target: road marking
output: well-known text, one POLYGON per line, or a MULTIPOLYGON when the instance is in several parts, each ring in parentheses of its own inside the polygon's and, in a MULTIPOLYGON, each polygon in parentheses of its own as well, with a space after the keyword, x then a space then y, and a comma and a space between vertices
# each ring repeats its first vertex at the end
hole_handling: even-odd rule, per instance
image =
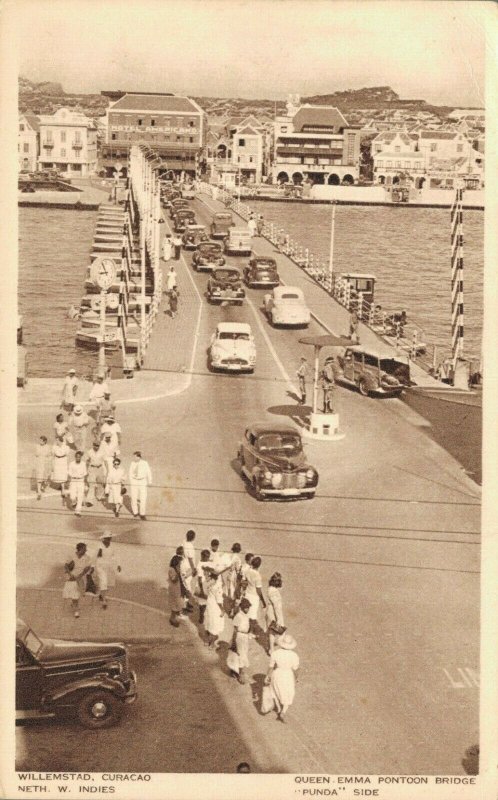
POLYGON ((294 393, 297 394, 297 390, 292 382, 270 339, 257 310, 250 298, 246 296, 247 302, 252 311, 262 335, 275 362, 283 378, 294 393))
POLYGON ((443 668, 443 670, 449 682, 450 687, 454 689, 479 688, 480 686, 479 672, 470 668, 466 667, 464 668, 456 668, 456 670, 459 674, 455 680, 449 671, 443 668))

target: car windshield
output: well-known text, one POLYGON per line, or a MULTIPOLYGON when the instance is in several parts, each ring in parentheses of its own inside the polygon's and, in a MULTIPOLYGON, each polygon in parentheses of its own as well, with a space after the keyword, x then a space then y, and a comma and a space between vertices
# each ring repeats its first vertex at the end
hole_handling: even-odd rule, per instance
POLYGON ((250 338, 248 333, 242 332, 221 331, 217 337, 221 340, 240 340, 249 341, 250 338))
POLYGON ((232 218, 231 214, 217 214, 214 219, 215 222, 221 222, 230 221, 233 219, 232 218))
POLYGON ((239 274, 236 270, 224 269, 219 269, 221 270, 216 270, 214 274, 216 279, 221 280, 235 280, 239 278, 239 274))
POLYGON ((277 452, 284 453, 288 455, 293 455, 298 453, 302 450, 300 438, 297 435, 276 433, 262 434, 258 439, 258 450, 262 452, 277 452))
POLYGON ((35 657, 39 654, 43 647, 43 643, 31 629, 27 627, 17 630, 17 637, 23 641, 26 646, 35 657))
POLYGON ((282 300, 291 301, 295 302, 300 300, 300 296, 298 294, 294 293, 286 292, 287 293, 282 293, 280 297, 281 297, 282 300))
POLYGON ((390 375, 395 375, 402 376, 408 373, 409 369, 408 364, 396 359, 382 358, 379 363, 380 369, 384 372, 390 375))
POLYGON ((269 259, 270 260, 263 260, 255 262, 255 266, 258 270, 262 270, 266 271, 270 269, 275 269, 276 265, 274 261, 269 259))
POLYGON ((221 246, 212 245, 211 243, 199 244, 199 251, 203 254, 209 254, 216 255, 220 254, 221 250, 221 246))

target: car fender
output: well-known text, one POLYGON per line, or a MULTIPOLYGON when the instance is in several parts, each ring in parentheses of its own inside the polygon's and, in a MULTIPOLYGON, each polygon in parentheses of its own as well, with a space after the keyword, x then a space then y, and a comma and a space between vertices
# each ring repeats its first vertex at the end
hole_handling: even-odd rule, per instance
POLYGON ((125 698, 126 690, 121 682, 104 675, 97 675, 88 679, 84 679, 68 684, 44 699, 44 705, 57 705, 61 706, 66 705, 65 701, 70 697, 74 695, 88 690, 101 689, 107 690, 121 698, 125 698))
POLYGON ((378 383, 370 374, 366 373, 360 373, 355 380, 358 385, 362 381, 364 382, 369 392, 370 391, 377 391, 379 387, 378 383))

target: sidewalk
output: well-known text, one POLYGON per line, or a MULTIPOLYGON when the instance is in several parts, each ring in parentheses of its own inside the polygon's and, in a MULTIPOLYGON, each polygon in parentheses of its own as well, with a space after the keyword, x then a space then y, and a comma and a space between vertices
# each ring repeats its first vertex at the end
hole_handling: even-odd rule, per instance
MULTIPOLYGON (((62 590, 44 587, 25 586, 17 588, 17 614, 22 620, 27 620, 37 634, 44 637, 91 641, 113 641, 144 642, 152 640, 171 640, 173 633, 175 641, 188 641, 191 637, 187 624, 173 630, 169 624, 169 612, 110 596, 107 610, 103 611, 97 597, 87 596, 80 601, 80 619, 75 619, 71 611, 69 601, 62 599, 62 590)), ((165 609, 167 604, 167 594, 165 590, 164 595, 165 609)))

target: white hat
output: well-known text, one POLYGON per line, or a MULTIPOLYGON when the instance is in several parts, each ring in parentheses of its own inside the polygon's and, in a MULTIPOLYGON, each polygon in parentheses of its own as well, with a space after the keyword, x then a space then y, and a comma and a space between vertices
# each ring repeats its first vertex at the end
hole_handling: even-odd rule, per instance
POLYGON ((105 530, 100 537, 99 537, 101 541, 105 539, 111 538, 113 537, 113 533, 111 531, 105 530))
POLYGON ((68 374, 75 374, 76 372, 77 371, 73 368, 72 368, 68 370, 68 374))
POLYGON ((76 415, 80 415, 83 411, 83 409, 81 405, 76 405, 75 407, 74 405, 73 413, 76 415))
POLYGON ((276 644, 281 648, 290 650, 295 648, 297 645, 296 641, 290 634, 286 632, 277 639, 276 644))

